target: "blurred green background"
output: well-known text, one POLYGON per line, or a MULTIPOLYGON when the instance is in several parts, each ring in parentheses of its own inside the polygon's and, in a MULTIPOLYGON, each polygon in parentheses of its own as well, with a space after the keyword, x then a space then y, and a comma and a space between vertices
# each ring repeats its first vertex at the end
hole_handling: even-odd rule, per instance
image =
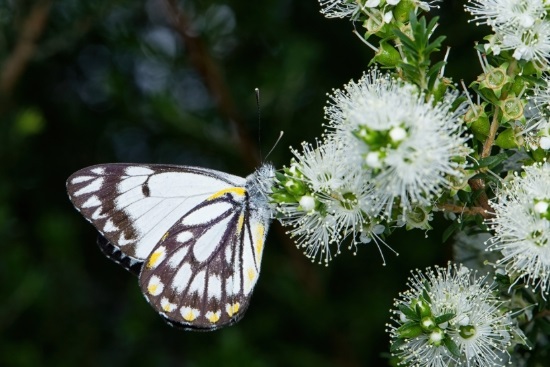
MULTIPOLYGON (((441 234, 448 224, 437 217, 427 239, 424 232, 398 232, 387 241, 401 256, 382 248, 388 265, 383 267, 379 252, 374 245, 363 245, 356 256, 346 249, 327 267, 311 263, 292 243, 277 223, 273 225, 265 248, 262 273, 246 316, 237 325, 210 333, 186 332, 170 328, 145 301, 134 277, 103 256, 96 245, 96 231, 73 208, 65 193, 65 180, 72 172, 89 165, 108 162, 170 163, 203 166, 245 176, 254 170, 260 150, 265 155, 283 129, 285 136, 269 158, 278 168, 290 161, 289 145, 298 147, 302 140, 312 142, 321 134, 326 93, 365 72, 372 53, 352 34, 353 26, 348 20, 324 19, 315 0, 216 1, 46 0, 0 0, 0 339, 0 366, 387 366, 388 338, 384 330, 394 298, 405 286, 410 269, 445 263, 450 257, 450 244, 441 244, 441 234), (261 125, 260 129, 254 93, 256 86, 261 89, 261 125)), ((442 17, 438 32, 449 36, 445 44, 452 47, 446 75, 469 82, 480 71, 472 47, 483 36, 467 22, 462 1, 445 0, 435 13, 442 17)))

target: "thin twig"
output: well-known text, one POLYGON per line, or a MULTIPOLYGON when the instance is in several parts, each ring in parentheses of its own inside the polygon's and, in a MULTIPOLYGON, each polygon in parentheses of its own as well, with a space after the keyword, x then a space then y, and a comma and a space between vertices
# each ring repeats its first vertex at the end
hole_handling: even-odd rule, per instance
POLYGON ((471 215, 479 215, 485 218, 489 218, 493 215, 485 209, 487 208, 479 207, 467 207, 451 204, 440 204, 436 207, 446 212, 458 213, 462 214, 471 215))
MULTIPOLYGON (((2 105, 8 101, 18 81, 23 74, 36 49, 37 43, 45 28, 50 12, 52 0, 42 0, 35 3, 24 20, 15 46, 12 52, 6 59, 0 72, 0 101, 2 105)), ((0 110, 4 108, 0 107, 0 110)))
POLYGON ((202 39, 192 31, 190 21, 180 10, 175 0, 165 0, 167 7, 170 22, 176 31, 180 34, 188 52, 190 61, 201 76, 207 88, 210 92, 222 117, 227 121, 231 123, 237 135, 237 144, 246 163, 251 169, 258 167, 260 162, 258 154, 258 149, 250 137, 238 113, 219 66, 217 64, 210 54, 202 39))
POLYGON ((500 109, 497 107, 493 116, 488 136, 484 143, 481 158, 485 158, 489 156, 490 156, 492 147, 494 143, 497 131, 499 127, 499 121, 500 109))

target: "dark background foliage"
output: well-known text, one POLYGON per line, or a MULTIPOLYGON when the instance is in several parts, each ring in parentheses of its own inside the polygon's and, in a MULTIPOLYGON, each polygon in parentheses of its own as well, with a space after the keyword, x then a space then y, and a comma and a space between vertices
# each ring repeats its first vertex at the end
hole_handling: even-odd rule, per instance
MULTIPOLYGON (((388 366, 388 337, 384 330, 394 296, 404 289, 409 270, 444 263, 452 256, 449 244, 441 244, 442 231, 449 223, 437 218, 428 239, 423 232, 400 232, 386 240, 401 256, 382 248, 388 266, 383 266, 379 252, 374 245, 363 245, 356 256, 346 249, 327 267, 311 263, 292 243, 278 224, 274 224, 267 242, 261 276, 246 316, 237 325, 210 333, 185 332, 168 327, 146 303, 133 276, 104 257, 95 245, 96 231, 72 207, 65 193, 65 179, 73 172, 88 165, 107 162, 171 163, 204 166, 246 176, 258 163, 259 152, 268 152, 282 129, 285 135, 269 158, 278 168, 290 161, 289 145, 297 147, 303 140, 311 142, 321 134, 326 93, 362 75, 373 53, 352 34, 353 26, 348 20, 327 20, 321 14, 316 0, 213 1, 50 0, 0 1, 0 330, 0 366, 309 366, 388 366), (261 129, 259 129, 254 87, 261 89, 261 129)), ((471 81, 479 71, 472 45, 481 35, 467 21, 460 1, 444 0, 438 32, 449 36, 445 43, 452 47, 446 75, 471 81)))

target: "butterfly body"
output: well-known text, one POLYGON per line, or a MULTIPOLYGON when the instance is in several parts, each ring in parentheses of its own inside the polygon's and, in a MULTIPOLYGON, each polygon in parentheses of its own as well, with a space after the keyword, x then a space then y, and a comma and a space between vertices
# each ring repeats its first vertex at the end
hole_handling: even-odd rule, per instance
POLYGON ((67 181, 69 197, 75 206, 100 232, 105 239, 98 242, 104 253, 130 271, 139 272, 140 286, 147 301, 171 324, 192 330, 212 330, 235 323, 243 316, 259 275, 264 243, 272 213, 267 197, 274 169, 267 164, 246 179, 213 170, 184 166, 116 164, 105 164, 86 168, 75 173, 67 181))

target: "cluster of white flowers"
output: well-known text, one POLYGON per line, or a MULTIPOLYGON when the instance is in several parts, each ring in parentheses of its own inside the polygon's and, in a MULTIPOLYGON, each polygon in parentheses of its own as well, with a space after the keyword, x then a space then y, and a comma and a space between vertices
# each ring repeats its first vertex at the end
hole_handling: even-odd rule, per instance
POLYGON ((326 117, 331 130, 330 138, 345 148, 346 164, 360 165, 369 172, 371 183, 374 189, 372 197, 378 213, 390 218, 394 207, 397 203, 405 212, 412 210, 416 207, 430 207, 444 188, 450 188, 453 180, 458 180, 462 178, 465 165, 465 156, 470 152, 465 143, 469 137, 463 133, 460 115, 464 113, 464 108, 458 108, 453 111, 452 104, 458 95, 450 92, 443 101, 434 104, 431 99, 426 101, 426 97, 413 85, 404 83, 374 70, 356 82, 352 81, 341 90, 335 90, 331 97, 331 103, 326 109, 326 117))
POLYGON ((425 273, 417 270, 409 280, 409 290, 400 294, 400 298, 395 301, 392 319, 394 323, 387 326, 392 340, 392 354, 400 359, 399 364, 421 367, 425 366, 436 367, 459 366, 463 365, 484 367, 505 365, 510 357, 507 350, 514 342, 525 342, 523 334, 512 320, 511 313, 501 309, 503 304, 494 293, 494 285, 487 282, 486 277, 476 278, 476 273, 461 265, 449 265, 445 268, 427 269, 425 273))
POLYGON ((500 190, 491 204, 495 212, 495 216, 490 222, 495 235, 491 240, 490 250, 500 251, 503 257, 497 262, 511 278, 514 284, 521 280, 541 291, 545 297, 550 291, 550 163, 543 163, 525 167, 523 176, 517 175, 500 190))
POLYGON ((550 21, 547 16, 550 5, 546 0, 471 0, 466 8, 473 16, 477 24, 488 24, 495 33, 486 47, 486 51, 491 51, 496 55, 505 50, 512 50, 514 59, 532 61, 539 66, 547 65, 550 54, 550 21))
POLYGON ((360 243, 383 243, 382 235, 390 225, 429 229, 432 207, 443 189, 451 186, 452 181, 462 177, 468 150, 465 146, 466 137, 463 133, 459 115, 463 109, 452 110, 452 103, 458 95, 451 93, 442 102, 436 103, 428 99, 412 85, 400 82, 375 69, 357 82, 352 81, 342 90, 335 90, 326 111, 329 129, 324 141, 316 147, 303 143, 302 152, 293 149, 295 157, 290 167, 278 175, 272 199, 278 205, 280 222, 293 228, 288 231, 312 260, 318 257, 327 262, 331 259, 330 245, 335 243, 338 251, 342 242, 349 239, 351 248, 360 243))
POLYGON ((389 23, 396 17, 395 11, 397 11, 408 19, 408 11, 420 9, 424 11, 429 11, 433 4, 441 0, 422 1, 416 0, 319 0, 321 8, 321 13, 328 18, 349 18, 355 21, 361 13, 369 20, 363 25, 370 31, 381 28, 384 24, 389 23))
POLYGON ((539 149, 550 150, 550 76, 546 74, 541 77, 541 83, 529 89, 529 108, 527 111, 529 120, 526 126, 522 129, 520 135, 525 139, 525 146, 533 150, 539 149))

